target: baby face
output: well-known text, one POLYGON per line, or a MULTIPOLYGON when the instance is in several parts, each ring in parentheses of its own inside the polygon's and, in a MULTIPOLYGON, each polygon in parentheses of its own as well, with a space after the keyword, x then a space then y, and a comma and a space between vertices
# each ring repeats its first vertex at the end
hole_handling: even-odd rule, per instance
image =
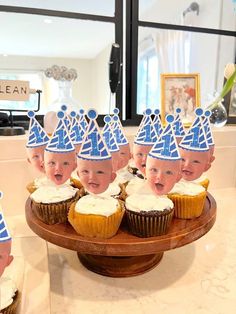
POLYGON ((168 193, 173 188, 174 184, 180 180, 181 176, 180 174, 181 170, 181 160, 174 160, 172 161, 159 159, 148 156, 147 159, 146 173, 147 181, 149 185, 153 192, 157 195, 163 195, 168 193))
POLYGON ((116 172, 119 168, 119 160, 120 152, 118 151, 116 152, 111 152, 112 162, 112 168, 113 172, 116 172))
POLYGON ((0 278, 3 273, 6 267, 12 262, 13 258, 14 257, 10 255, 11 249, 11 240, 3 242, 0 243, 0 278))
POLYGON ((57 185, 60 185, 66 182, 70 177, 72 172, 76 167, 76 160, 75 151, 67 153, 56 153, 45 151, 44 158, 45 171, 48 178, 52 181, 57 185))
POLYGON ((127 145, 123 145, 119 146, 120 151, 119 152, 119 169, 121 169, 128 165, 128 163, 131 157, 130 148, 129 144, 125 144, 127 145))
POLYGON ((89 160, 85 160, 78 158, 77 161, 77 172, 81 182, 85 189, 91 193, 95 194, 99 194, 105 191, 108 187, 110 183, 114 180, 116 176, 114 172, 112 170, 112 162, 110 158, 110 160, 96 161, 89 160))
POLYGON ((28 148, 26 149, 27 151, 28 160, 35 168, 41 172, 45 173, 44 166, 44 150, 46 146, 47 145, 43 145, 38 147, 32 148, 28 148))
POLYGON ((210 156, 210 152, 209 151, 205 152, 199 152, 191 151, 184 149, 181 148, 179 149, 182 160, 181 169, 181 173, 184 180, 190 181, 194 180, 200 177, 208 168, 210 156))
POLYGON ((152 147, 151 145, 143 145, 135 144, 134 142, 133 147, 133 158, 136 166, 141 172, 145 177, 146 173, 145 175, 146 170, 146 166, 147 156, 152 147))

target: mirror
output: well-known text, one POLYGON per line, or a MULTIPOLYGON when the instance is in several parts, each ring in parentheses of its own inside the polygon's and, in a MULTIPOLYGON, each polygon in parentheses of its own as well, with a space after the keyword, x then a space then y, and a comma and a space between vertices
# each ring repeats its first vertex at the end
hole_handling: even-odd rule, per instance
MULTIPOLYGON (((78 78, 72 82, 72 97, 79 110, 81 107, 86 110, 90 108, 96 108, 100 114, 108 114, 110 94, 108 71, 108 65, 111 46, 115 39, 115 23, 46 16, 4 12, 0 12, 1 25, 5 25, 0 30, 1 43, 0 50, 0 78, 8 78, 25 79, 29 78, 31 82, 31 88, 40 89, 43 91, 42 96, 40 114, 44 114, 55 100, 58 96, 58 81, 45 76, 44 71, 54 65, 64 66, 69 69, 74 68, 77 72, 78 78)), ((13 104, 4 104, 10 106, 13 104)))

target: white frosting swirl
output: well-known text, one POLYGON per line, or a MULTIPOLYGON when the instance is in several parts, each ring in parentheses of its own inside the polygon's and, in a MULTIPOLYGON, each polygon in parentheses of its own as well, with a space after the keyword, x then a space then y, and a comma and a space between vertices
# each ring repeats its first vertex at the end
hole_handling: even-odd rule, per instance
POLYGON ((172 209, 174 206, 173 202, 168 198, 166 197, 159 197, 152 194, 153 195, 147 194, 143 194, 140 198, 140 194, 135 193, 127 197, 126 200, 125 205, 126 203, 126 208, 132 211, 138 212, 143 211, 147 212, 150 211, 163 211, 166 209, 172 209))
POLYGON ((126 193, 129 195, 136 193, 140 192, 138 193, 152 194, 151 190, 150 189, 147 185, 146 180, 142 179, 138 177, 134 177, 131 181, 130 180, 126 187, 126 193))
POLYGON ((65 186, 44 186, 39 188, 30 195, 30 198, 34 200, 35 202, 40 203, 55 203, 67 200, 75 196, 76 192, 79 190, 71 186, 67 186, 63 185, 65 186))
POLYGON ((111 197, 104 197, 93 195, 86 195, 78 200, 75 207, 75 211, 82 214, 90 214, 106 216, 106 217, 110 216, 116 212, 117 210, 118 205, 118 201, 115 199, 111 197))
POLYGON ((98 196, 103 197, 111 196, 115 196, 119 194, 121 190, 118 184, 118 182, 114 181, 108 186, 107 190, 102 193, 98 194, 98 196))
POLYGON ((199 178, 192 181, 191 182, 199 184, 205 180, 206 178, 207 180, 207 177, 205 173, 203 173, 199 178))
POLYGON ((17 290, 15 282, 10 278, 6 277, 1 277, 0 280, 0 310, 4 309, 9 306, 13 302, 13 298, 17 290))
POLYGON ((169 193, 170 194, 174 193, 175 194, 183 195, 194 196, 199 194, 206 190, 205 189, 205 188, 200 185, 199 184, 188 181, 183 180, 181 179, 178 183, 177 182, 169 193))
POLYGON ((71 174, 71 178, 73 178, 79 181, 80 181, 80 179, 77 173, 77 170, 74 170, 71 174))
POLYGON ((120 183, 124 183, 133 179, 134 177, 134 175, 129 172, 127 168, 128 167, 123 167, 125 168, 120 169, 116 172, 117 176, 115 180, 116 182, 120 183))

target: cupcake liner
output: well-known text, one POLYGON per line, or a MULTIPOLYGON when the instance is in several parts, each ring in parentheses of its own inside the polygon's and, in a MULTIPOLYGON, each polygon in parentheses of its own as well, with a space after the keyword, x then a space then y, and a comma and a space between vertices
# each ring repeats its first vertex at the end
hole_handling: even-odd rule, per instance
POLYGON ((27 184, 26 188, 31 195, 37 188, 34 184, 34 182, 29 182, 31 183, 27 184))
POLYGON ((174 216, 178 218, 186 219, 190 219, 198 217, 201 215, 203 210, 207 192, 205 191, 195 196, 191 196, 174 194, 168 194, 168 197, 173 201, 174 205, 174 216))
POLYGON ((73 186, 75 188, 81 189, 83 186, 81 182, 79 180, 72 177, 71 176, 70 181, 71 186, 73 186))
POLYGON ((209 179, 205 178, 207 179, 205 179, 199 183, 200 185, 204 187, 207 192, 208 186, 209 188, 209 183, 210 183, 209 179))
POLYGON ((71 204, 79 199, 84 193, 84 189, 82 189, 78 191, 74 197, 68 200, 59 202, 57 203, 46 204, 42 203, 38 203, 33 200, 32 199, 33 205, 33 211, 34 213, 40 220, 49 225, 60 223, 63 223, 67 222, 67 217, 69 209, 71 204))
POLYGON ((20 304, 21 296, 19 292, 17 290, 14 297, 13 296, 13 301, 9 306, 4 309, 0 310, 1 312, 1 314, 14 314, 18 313, 18 311, 20 304))
POLYGON ((127 197, 128 196, 125 189, 127 185, 128 184, 120 183, 119 185, 120 189, 120 193, 118 198, 123 201, 125 201, 125 200, 127 197))
POLYGON ((124 205, 122 201, 118 200, 119 206, 116 212, 110 216, 106 217, 107 216, 88 214, 81 214, 75 211, 75 207, 76 203, 73 203, 70 208, 68 216, 68 220, 73 227, 77 233, 83 236, 93 238, 101 238, 105 239, 113 237, 117 232, 121 223, 125 210, 124 205))
POLYGON ((171 223, 173 216, 173 209, 162 211, 164 212, 156 211, 144 212, 144 211, 139 213, 126 209, 126 212, 127 220, 130 232, 135 235, 139 237, 152 237, 162 235, 167 233, 171 223))

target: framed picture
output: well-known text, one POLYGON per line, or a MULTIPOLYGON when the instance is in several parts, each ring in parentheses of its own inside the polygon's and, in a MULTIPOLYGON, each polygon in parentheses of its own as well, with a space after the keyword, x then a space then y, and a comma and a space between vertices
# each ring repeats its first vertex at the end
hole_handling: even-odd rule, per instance
POLYGON ((235 83, 232 88, 230 92, 224 97, 224 101, 223 103, 226 109, 228 117, 227 120, 227 124, 236 124, 236 83, 235 83))
POLYGON ((183 124, 187 127, 190 126, 195 117, 194 111, 196 107, 200 107, 200 78, 198 73, 194 73, 192 74, 161 74, 161 113, 162 123, 165 124, 165 116, 168 114, 174 114, 177 107, 181 108, 182 112, 181 112, 183 124))

